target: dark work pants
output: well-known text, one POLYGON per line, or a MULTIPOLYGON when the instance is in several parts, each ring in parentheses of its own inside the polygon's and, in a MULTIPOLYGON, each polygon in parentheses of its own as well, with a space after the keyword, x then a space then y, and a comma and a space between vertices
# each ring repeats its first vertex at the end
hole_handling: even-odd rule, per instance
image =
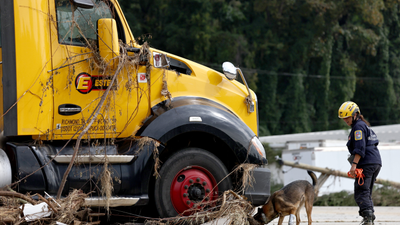
POLYGON ((360 186, 358 183, 359 179, 357 177, 355 180, 354 187, 354 196, 355 200, 359 207, 359 211, 360 215, 365 210, 372 210, 372 212, 374 212, 372 199, 371 197, 373 188, 376 178, 378 175, 380 171, 381 167, 381 165, 377 164, 372 164, 368 165, 364 165, 359 167, 364 170, 363 171, 364 176, 365 174, 364 180, 364 184, 360 186))

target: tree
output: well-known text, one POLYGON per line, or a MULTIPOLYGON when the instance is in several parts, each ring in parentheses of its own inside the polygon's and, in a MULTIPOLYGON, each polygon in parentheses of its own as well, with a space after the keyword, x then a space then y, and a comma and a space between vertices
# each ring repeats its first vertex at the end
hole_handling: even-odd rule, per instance
POLYGON ((399 0, 268 0, 226 0, 165 0, 135 1, 120 0, 132 30, 140 43, 145 36, 152 46, 193 60, 219 70, 222 62, 229 61, 242 68, 252 89, 256 91, 258 97, 261 135, 314 131, 345 128, 345 124, 337 118, 337 109, 345 101, 351 100, 356 102, 372 125, 380 125, 400 122, 400 74, 400 41, 399 0))

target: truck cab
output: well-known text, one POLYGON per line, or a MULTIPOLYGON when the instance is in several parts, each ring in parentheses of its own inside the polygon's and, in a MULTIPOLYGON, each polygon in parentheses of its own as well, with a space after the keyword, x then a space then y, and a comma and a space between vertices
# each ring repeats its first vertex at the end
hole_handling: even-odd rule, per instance
POLYGON ((114 0, 15 0, 1 2, 0 39, 0 75, 2 79, 0 107, 3 113, 0 122, 3 135, 0 153, 0 188, 7 186, 21 193, 48 193, 58 198, 65 197, 72 189, 79 189, 91 195, 86 199, 87 206, 121 206, 138 207, 153 204, 159 216, 168 217, 183 213, 200 201, 211 201, 230 188, 236 190, 240 185, 240 175, 231 175, 235 168, 244 163, 256 164, 254 185, 243 192, 254 205, 263 204, 269 196, 269 184, 270 172, 265 166, 267 162, 264 149, 258 138, 258 112, 256 94, 248 88, 241 70, 230 63, 223 63, 224 74, 184 58, 136 42, 118 2, 114 0), (105 169, 110 171, 112 180, 107 184, 101 182, 105 169), (101 188, 111 182, 112 196, 104 196, 101 188), (244 79, 243 84, 234 79, 239 75, 244 79))

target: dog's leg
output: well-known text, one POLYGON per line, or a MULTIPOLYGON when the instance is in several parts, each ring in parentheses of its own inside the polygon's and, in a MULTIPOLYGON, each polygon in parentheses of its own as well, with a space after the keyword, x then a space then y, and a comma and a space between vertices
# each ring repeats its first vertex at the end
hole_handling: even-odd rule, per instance
POLYGON ((296 217, 296 225, 300 225, 301 220, 300 217, 300 208, 297 209, 299 210, 297 210, 295 215, 296 217))
POLYGON ((305 206, 308 220, 308 225, 311 225, 312 223, 312 217, 311 219, 313 204, 313 199, 310 200, 309 198, 309 200, 305 202, 305 206))
POLYGON ((289 216, 289 220, 288 225, 294 225, 295 223, 295 219, 298 220, 296 219, 294 214, 290 214, 289 216))
POLYGON ((280 215, 278 223, 278 225, 282 225, 284 218, 284 216, 280 215))
POLYGON ((295 213, 296 219, 296 225, 300 225, 301 220, 300 217, 300 210, 303 204, 303 202, 301 202, 300 206, 296 209, 295 213))

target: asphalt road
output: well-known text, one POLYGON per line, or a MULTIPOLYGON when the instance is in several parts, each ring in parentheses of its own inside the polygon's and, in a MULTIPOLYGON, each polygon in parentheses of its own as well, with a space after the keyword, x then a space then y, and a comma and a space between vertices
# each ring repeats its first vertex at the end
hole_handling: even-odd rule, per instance
MULTIPOLYGON (((332 225, 336 224, 343 225, 359 225, 362 220, 362 217, 358 216, 358 207, 317 207, 316 205, 313 209, 312 216, 313 224, 320 225, 332 225)), ((400 225, 400 207, 375 207, 375 214, 376 216, 375 225, 400 225)), ((300 214, 301 220, 301 224, 304 225, 308 224, 307 220, 307 216, 304 207, 303 207, 300 214)), ((222 218, 222 219, 208 223, 205 225, 221 225, 228 224, 226 218, 222 218)), ((279 219, 275 219, 267 225, 277 225, 279 219)), ((285 217, 283 224, 285 225, 288 224, 288 217, 285 217)))

